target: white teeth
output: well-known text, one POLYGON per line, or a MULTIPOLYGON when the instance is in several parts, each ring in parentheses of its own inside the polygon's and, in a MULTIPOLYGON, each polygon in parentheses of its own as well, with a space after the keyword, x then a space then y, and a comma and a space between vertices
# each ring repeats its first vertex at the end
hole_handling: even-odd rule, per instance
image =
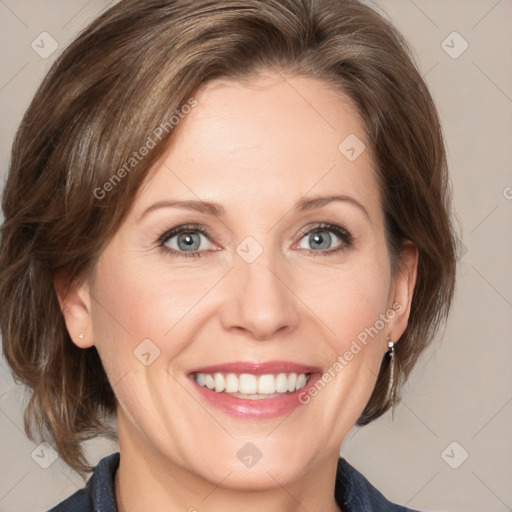
MULTIPOLYGON (((228 393, 237 393, 239 390, 239 386, 238 377, 234 374, 231 373, 226 375, 225 382, 225 391, 228 393)), ((196 378, 196 382, 200 385, 201 385, 199 379, 196 378)), ((197 377, 198 377, 202 374, 198 374, 197 377)))
POLYGON ((215 391, 218 392, 222 392, 225 388, 225 380, 224 376, 220 373, 215 373, 214 377, 215 385, 215 391))
POLYGON ((296 390, 297 374, 295 373, 290 373, 288 376, 288 391, 291 392, 295 391, 296 390))
POLYGON ((273 375, 263 375, 259 377, 258 382, 258 394, 270 394, 275 393, 276 389, 276 380, 273 375))
POLYGON ((209 374, 206 374, 205 377, 205 383, 206 387, 210 389, 214 389, 215 385, 215 382, 213 376, 209 374))
POLYGON ((288 391, 288 379, 285 373, 280 373, 275 380, 275 391, 279 393, 283 393, 288 391))
POLYGON ((307 379, 306 381, 306 376, 303 374, 301 374, 297 376, 296 389, 300 389, 304 387, 306 385, 307 379))
POLYGON ((309 379, 309 374, 286 373, 257 375, 245 373, 243 374, 236 374, 232 373, 224 374, 218 372, 213 374, 196 373, 195 377, 196 383, 200 386, 205 387, 216 392, 224 392, 243 398, 255 398, 263 395, 267 398, 277 396, 282 393, 298 391, 306 385, 309 379))
POLYGON ((239 378, 239 386, 238 384, 239 389, 238 391, 243 394, 253 394, 257 393, 258 388, 257 379, 255 375, 249 374, 241 374, 239 378))

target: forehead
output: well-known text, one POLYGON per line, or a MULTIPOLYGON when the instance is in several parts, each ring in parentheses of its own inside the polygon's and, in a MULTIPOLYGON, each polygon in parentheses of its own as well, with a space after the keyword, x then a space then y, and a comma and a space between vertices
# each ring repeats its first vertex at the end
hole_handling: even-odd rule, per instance
POLYGON ((198 104, 180 123, 164 156, 152 169, 135 205, 135 209, 140 211, 152 201, 166 199, 168 195, 178 199, 190 199, 220 202, 227 207, 266 211, 269 203, 291 203, 303 196, 336 193, 353 195, 372 209, 380 203, 373 165, 363 124, 356 109, 348 98, 327 83, 310 78, 278 75, 264 75, 243 83, 226 79, 210 82, 194 96, 198 104))

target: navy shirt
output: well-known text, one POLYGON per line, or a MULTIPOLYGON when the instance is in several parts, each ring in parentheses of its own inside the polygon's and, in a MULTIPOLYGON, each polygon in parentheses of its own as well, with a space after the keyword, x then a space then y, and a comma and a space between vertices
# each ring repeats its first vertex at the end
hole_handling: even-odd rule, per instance
MULTIPOLYGON (((411 509, 390 503, 384 496, 367 481, 365 477, 354 468, 343 458, 339 458, 337 470, 335 490, 335 498, 337 503, 344 512, 418 512, 411 509)), ((85 488, 78 491, 64 501, 52 508, 49 512, 117 512, 115 498, 114 481, 120 458, 119 451, 101 459, 87 483, 85 488)))

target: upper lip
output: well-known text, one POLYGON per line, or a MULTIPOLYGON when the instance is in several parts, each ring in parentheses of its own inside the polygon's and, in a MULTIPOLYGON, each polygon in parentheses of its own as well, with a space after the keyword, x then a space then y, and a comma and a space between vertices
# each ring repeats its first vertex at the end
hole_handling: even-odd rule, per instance
POLYGON ((303 373, 306 374, 310 373, 321 372, 320 367, 305 365, 288 361, 270 361, 266 362, 244 361, 238 361, 234 362, 227 362, 214 365, 198 367, 189 371, 189 374, 206 373, 246 373, 260 375, 264 374, 295 373, 299 374, 303 373))

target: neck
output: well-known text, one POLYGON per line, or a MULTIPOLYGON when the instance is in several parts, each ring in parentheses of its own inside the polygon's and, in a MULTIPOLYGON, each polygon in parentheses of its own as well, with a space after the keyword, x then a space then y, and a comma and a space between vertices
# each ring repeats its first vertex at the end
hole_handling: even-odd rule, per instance
POLYGON ((151 510, 155 512, 200 512, 205 509, 211 512, 259 512, 263 510, 270 512, 340 512, 339 508, 334 499, 334 488, 338 454, 306 470, 298 480, 282 483, 273 477, 273 486, 254 490, 249 490, 238 487, 230 487, 230 473, 218 482, 209 481, 174 463, 150 446, 138 435, 136 440, 127 438, 127 433, 120 425, 119 432, 121 458, 115 481, 115 492, 118 512, 132 512, 140 510, 151 510))

